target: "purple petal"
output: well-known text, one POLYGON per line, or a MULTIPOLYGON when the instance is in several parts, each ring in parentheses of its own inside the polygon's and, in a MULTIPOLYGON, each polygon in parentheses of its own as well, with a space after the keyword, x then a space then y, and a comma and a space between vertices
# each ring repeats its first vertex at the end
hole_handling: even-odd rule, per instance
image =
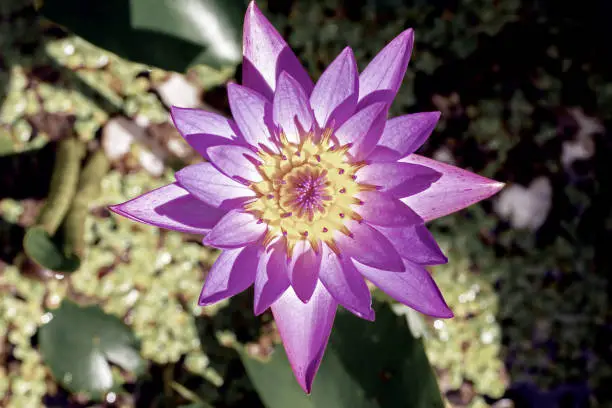
POLYGON ((277 240, 276 244, 272 244, 260 258, 257 270, 254 287, 254 314, 259 315, 272 305, 287 289, 290 285, 287 268, 287 257, 284 240, 277 240))
POLYGON ((404 266, 400 256, 390 241, 381 233, 364 222, 360 223, 352 220, 345 223, 353 237, 349 237, 339 232, 334 232, 334 237, 341 251, 342 256, 346 255, 366 265, 392 271, 396 271, 400 272, 404 271, 404 266))
POLYGON ((418 155, 412 154, 400 161, 426 166, 442 173, 442 177, 428 189, 418 194, 402 199, 402 201, 408 205, 426 221, 441 217, 462 209, 477 202, 487 198, 498 192, 504 187, 504 183, 494 181, 459 168, 418 155))
POLYGON ((321 260, 321 253, 320 248, 317 253, 312 249, 309 242, 305 240, 302 240, 297 242, 294 248, 290 264, 288 270, 291 284, 297 296, 304 303, 308 302, 313 294, 318 279, 321 260))
POLYGON ((454 315, 445 302, 441 293, 428 271, 421 266, 406 260, 404 261, 406 271, 402 273, 396 273, 374 268, 355 262, 355 266, 360 273, 383 291, 398 301, 424 314, 435 317, 444 318, 450 318, 454 315))
POLYGON ((281 72, 285 71, 297 80, 309 96, 314 86, 308 74, 295 55, 282 37, 256 6, 253 0, 249 5, 245 17, 243 35, 243 84, 262 94, 271 102, 273 93, 276 87, 276 81, 281 72))
POLYGON ((355 211, 368 223, 377 225, 398 227, 423 223, 423 221, 413 210, 398 199, 391 196, 385 193, 372 191, 356 193, 356 197, 362 201, 362 204, 352 206, 355 211))
POLYGON ((219 170, 229 177, 238 180, 246 180, 254 182, 259 182, 264 179, 259 172, 256 164, 260 162, 258 157, 251 149, 238 145, 223 145, 209 148, 207 152, 213 165, 219 170))
POLYGON ((448 260, 425 225, 420 224, 398 228, 377 226, 376 229, 383 233, 393 244, 402 258, 404 258, 421 265, 435 265, 447 263, 448 260))
POLYGON ((305 131, 309 131, 313 128, 314 118, 307 96, 299 83, 286 72, 282 72, 279 77, 273 101, 273 118, 276 125, 280 126, 289 141, 298 144, 300 141, 301 129, 305 131))
POLYGON ((379 190, 397 198, 401 198, 416 194, 425 190, 441 177, 440 173, 428 167, 405 163, 373 163, 362 168, 356 172, 357 182, 377 186, 379 190))
POLYGON ((389 120, 386 124, 383 132, 378 144, 372 153, 368 156, 368 160, 375 162, 394 162, 416 151, 427 139, 431 134, 435 128, 440 116, 440 112, 423 112, 396 117, 389 120))
POLYGON ((108 207, 112 211, 129 219, 158 227, 187 233, 200 234, 205 234, 221 219, 225 211, 212 207, 190 195, 187 191, 176 184, 172 183, 139 196, 124 203, 108 207))
POLYGON ((183 108, 171 106, 171 116, 177 130, 184 136, 195 134, 214 134, 227 139, 234 139, 236 136, 233 125, 232 120, 218 114, 199 109, 187 108, 183 108))
POLYGON ((260 94, 245 86, 238 85, 234 83, 230 83, 227 87, 228 98, 232 114, 246 142, 252 146, 258 148, 262 145, 273 151, 277 151, 277 147, 272 138, 270 131, 272 123, 272 104, 260 94))
POLYGON ((212 206, 229 210, 240 206, 250 198, 254 197, 255 193, 250 189, 244 185, 237 182, 220 173, 211 163, 200 163, 194 165, 188 166, 177 172, 175 176, 179 184, 197 198, 212 206))
POLYGON ((354 55, 350 48, 346 47, 327 68, 323 73, 317 82, 310 98, 310 104, 314 112, 315 117, 320 127, 323 128, 330 126, 337 128, 345 122, 355 111, 357 102, 359 81, 358 70, 354 55))
POLYGON ((288 289, 279 300, 272 305, 272 311, 291 366, 298 382, 306 393, 310 393, 313 381, 324 353, 331 331, 337 307, 337 303, 325 289, 322 284, 318 283, 310 301, 305 304, 298 298, 292 289, 288 289))
POLYGON ((407 68, 414 41, 414 34, 412 29, 408 29, 399 35, 380 51, 364 70, 361 74, 359 80, 359 108, 377 102, 384 102, 388 104, 393 100, 401 84, 407 68))
POLYGON ((256 266, 262 250, 261 246, 251 246, 243 248, 225 250, 220 254, 207 275, 198 303, 201 307, 212 304, 235 295, 247 289, 254 282, 256 271, 256 266))
POLYGON ((204 245, 225 249, 242 247, 255 242, 264 235, 267 230, 267 224, 260 222, 256 217, 251 214, 237 210, 232 210, 227 213, 211 230, 206 236, 203 241, 204 245))
POLYGON ((338 303, 359 317, 373 322, 375 315, 374 311, 371 307, 371 294, 363 278, 356 269, 348 257, 339 257, 326 245, 322 245, 322 258, 319 278, 325 287, 338 303))
POLYGON ((173 106, 171 109, 171 116, 175 126, 188 143, 201 155, 208 160, 206 149, 211 146, 230 144, 241 141, 241 137, 238 136, 238 130, 236 125, 233 121, 215 113, 205 111, 200 109, 182 108, 173 106))
POLYGON ((387 113, 387 105, 383 103, 374 103, 357 112, 344 123, 335 133, 336 136, 341 145, 353 144, 348 153, 356 160, 361 160, 367 156, 375 147, 380 137, 384 127, 387 113))

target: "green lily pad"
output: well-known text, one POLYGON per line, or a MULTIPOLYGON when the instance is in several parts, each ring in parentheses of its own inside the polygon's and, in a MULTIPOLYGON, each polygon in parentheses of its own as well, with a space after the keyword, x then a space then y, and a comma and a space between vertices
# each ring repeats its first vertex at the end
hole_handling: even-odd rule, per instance
POLYGON ((42 326, 39 331, 40 348, 43 358, 57 381, 70 391, 88 393, 94 398, 99 398, 117 385, 111 371, 111 363, 136 375, 140 374, 144 368, 144 362, 139 353, 135 336, 129 328, 117 317, 105 314, 98 306, 82 307, 72 302, 64 300, 59 309, 51 311, 53 316, 50 322, 42 326))
POLYGON ((44 268, 58 272, 74 272, 80 267, 80 258, 74 254, 66 254, 61 248, 54 238, 50 237, 42 226, 35 226, 28 229, 23 240, 23 245, 26 255, 32 260, 44 268))
POLYGON ((421 340, 413 337, 404 317, 395 315, 387 305, 378 304, 376 321, 372 323, 358 318, 342 310, 338 312, 328 347, 314 382, 311 395, 307 397, 294 379, 283 348, 279 345, 267 362, 250 357, 245 350, 238 350, 248 374, 267 408, 315 408, 326 407, 349 408, 407 407, 412 408, 443 408, 443 404, 437 382, 426 356, 421 340))
POLYGON ((165 69, 183 72, 189 65, 204 64, 217 68, 238 65, 241 60, 241 36, 242 22, 246 6, 244 0, 108 0, 104 1, 70 0, 45 0, 41 10, 43 15, 96 45, 130 60, 165 69))

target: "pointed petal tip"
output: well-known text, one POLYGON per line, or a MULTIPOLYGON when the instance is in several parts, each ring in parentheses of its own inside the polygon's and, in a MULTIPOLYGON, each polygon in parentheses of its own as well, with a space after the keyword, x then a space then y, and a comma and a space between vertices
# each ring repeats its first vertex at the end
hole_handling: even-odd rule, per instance
POLYGON ((111 205, 107 207, 111 212, 133 221, 150 225, 160 228, 198 235, 205 235, 218 222, 223 213, 222 211, 196 199, 176 183, 172 183, 147 192, 122 203, 111 205))
POLYGON ((454 312, 447 306, 446 305, 446 309, 443 309, 435 313, 433 313, 427 314, 432 317, 446 319, 450 319, 455 317, 454 312))
POLYGON ((371 322, 375 321, 375 311, 372 309, 371 309, 366 313, 368 314, 355 314, 359 317, 363 319, 371 322))
POLYGON ((302 384, 300 381, 300 385, 301 387, 308 396, 311 394, 312 384, 302 384))
POLYGON ((483 177, 483 183, 481 187, 483 191, 481 200, 484 200, 496 194, 500 191, 506 186, 506 182, 501 182, 483 177))
POLYGON ((420 121, 427 130, 428 136, 434 131, 442 114, 441 111, 428 111, 424 112, 419 112, 411 114, 414 119, 420 121))
POLYGON ((405 30, 398 35, 398 38, 402 38, 404 40, 412 43, 414 40, 415 33, 413 28, 409 28, 405 30))
POLYGON ((426 314, 431 317, 445 319, 450 319, 455 317, 454 312, 450 308, 443 297, 443 296, 440 292, 440 304, 434 308, 437 309, 427 313, 426 314))
POLYGON ((277 76, 283 70, 290 72, 293 77, 300 82, 308 95, 312 92, 314 84, 306 71, 279 32, 259 9, 255 2, 251 2, 247 9, 244 21, 243 32, 243 68, 242 83, 258 92, 271 101, 276 86, 277 76))
POLYGON ((437 288, 440 296, 438 304, 430 311, 425 314, 429 316, 435 318, 446 319, 450 319, 455 317, 454 313, 448 305, 441 291, 437 288))
POLYGON ((227 299, 234 295, 229 295, 229 296, 217 294, 206 295, 202 292, 198 300, 198 306, 201 307, 205 307, 213 305, 227 299))
POLYGON ((248 5, 247 9, 247 13, 252 13, 258 11, 259 11, 259 9, 257 5, 255 0, 251 0, 248 5))
POLYGON ((171 105, 169 109, 170 111, 170 116, 174 123, 175 123, 176 116, 186 112, 193 111, 202 111, 202 109, 197 108, 183 107, 175 105, 171 105))
POLYGON ((200 294, 198 298, 198 306, 200 307, 204 307, 209 306, 217 302, 222 300, 222 298, 215 297, 215 294, 209 295, 211 294, 205 294, 206 286, 206 281, 202 287, 200 294))
POLYGON ((257 5, 255 0, 251 0, 248 5, 246 11, 244 20, 244 24, 245 28, 249 25, 250 25, 250 21, 257 19, 262 15, 261 11, 257 5))
POLYGON ((198 306, 203 307, 208 306, 215 302, 209 302, 205 300, 207 299, 199 298, 198 301, 198 306))
POLYGON ((294 289, 299 300, 304 304, 310 303, 309 302, 310 300, 312 295, 309 294, 309 293, 299 289, 297 290, 294 289))
POLYGON ((362 72, 360 76, 359 89, 359 102, 358 109, 368 105, 376 101, 384 101, 390 104, 395 97, 400 87, 406 72, 414 44, 414 33, 412 29, 407 29, 387 43, 384 47, 371 61, 362 72))
POLYGON ((178 113, 181 111, 200 110, 196 108, 188 108, 175 105, 171 105, 170 107, 170 111, 171 115, 178 113))
POLYGON ((339 56, 345 57, 350 56, 354 56, 354 53, 351 47, 349 46, 347 46, 340 52, 339 56))
POLYGON ((284 70, 279 74, 279 76, 277 80, 277 85, 275 93, 277 92, 281 84, 285 85, 283 86, 289 86, 286 84, 290 84, 297 89, 301 89, 305 94, 307 92, 306 91, 301 83, 292 75, 288 71, 284 70))
POLYGON ((311 392, 313 382, 324 354, 329 338, 338 305, 321 284, 317 284, 313 298, 308 304, 303 304, 297 297, 292 289, 285 292, 282 297, 271 305, 274 317, 282 342, 295 377, 306 394, 311 392))
POLYGON ((414 45, 414 40, 415 36, 413 28, 408 28, 402 32, 390 41, 388 45, 392 43, 396 46, 398 51, 402 50, 403 47, 407 52, 411 52, 414 45))
POLYGON ((226 298, 214 295, 212 296, 205 296, 201 294, 199 299, 198 300, 198 306, 201 307, 206 307, 214 304, 220 302, 226 298))
POLYGON ((308 368, 305 372, 298 375, 296 373, 296 378, 298 383, 308 397, 312 391, 312 386, 318 370, 318 365, 312 368, 308 368))
POLYGON ((354 114, 357 103, 359 82, 359 72, 353 51, 350 47, 345 47, 342 51, 323 72, 316 84, 310 97, 310 103, 316 119, 322 128, 329 126, 333 122, 336 129, 340 126, 354 114))
POLYGON ((268 308, 264 308, 257 304, 255 304, 254 307, 253 312, 255 316, 259 316, 264 313, 267 309, 268 308))
POLYGON ((127 218, 133 220, 140 221, 126 211, 123 208, 129 201, 128 202, 111 205, 107 207, 110 211, 116 214, 127 218))
POLYGON ((442 177, 423 192, 401 199, 426 221, 432 220, 455 212, 488 198, 500 191, 505 185, 505 183, 493 180, 449 164, 424 157, 417 154, 411 154, 398 161, 403 162, 423 165, 442 173, 442 177))
POLYGON ((494 181, 491 185, 492 191, 493 189, 495 194, 496 193, 502 190, 506 185, 506 183, 504 182, 494 181))
POLYGON ((111 205, 107 206, 108 210, 118 215, 129 219, 135 221, 140 222, 140 220, 134 217, 124 210, 123 207, 126 203, 121 203, 119 204, 111 205))

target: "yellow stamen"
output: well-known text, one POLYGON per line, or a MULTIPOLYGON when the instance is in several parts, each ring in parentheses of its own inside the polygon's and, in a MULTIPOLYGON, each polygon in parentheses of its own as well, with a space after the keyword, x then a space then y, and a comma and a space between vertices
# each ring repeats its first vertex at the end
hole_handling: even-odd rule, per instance
POLYGON ((291 256, 296 243, 306 239, 315 252, 319 250, 319 244, 322 240, 336 253, 340 252, 333 238, 334 230, 351 237, 351 231, 345 226, 345 222, 351 220, 361 221, 361 216, 352 210, 352 206, 362 204, 355 196, 362 191, 375 190, 376 186, 357 183, 355 175, 356 171, 365 166, 365 162, 351 163, 347 153, 351 146, 347 145, 340 146, 332 141, 333 129, 327 128, 318 135, 313 132, 304 135, 300 144, 290 143, 283 131, 277 136, 280 141, 278 153, 261 151, 257 153, 262 163, 257 167, 264 180, 249 187, 257 194, 256 200, 244 205, 245 210, 254 214, 269 226, 263 242, 266 246, 278 237, 285 237, 288 256, 291 256))

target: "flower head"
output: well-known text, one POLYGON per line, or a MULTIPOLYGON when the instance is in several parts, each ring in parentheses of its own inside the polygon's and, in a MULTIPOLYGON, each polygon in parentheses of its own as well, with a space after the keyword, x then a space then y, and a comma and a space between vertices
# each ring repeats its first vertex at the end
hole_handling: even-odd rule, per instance
POLYGON ((233 120, 206 111, 172 108, 173 122, 188 142, 208 161, 186 167, 176 173, 176 182, 110 208, 125 217, 163 228, 205 235, 204 244, 223 250, 207 276, 198 304, 210 304, 239 293, 254 284, 254 311, 258 315, 270 307, 298 382, 308 393, 326 347, 338 304, 364 319, 375 320, 366 279, 402 303, 433 317, 453 317, 425 266, 446 263, 446 259, 423 223, 456 211, 498 192, 504 184, 414 154, 436 126, 439 112, 416 113, 387 120, 388 109, 403 79, 413 44, 413 30, 403 31, 359 74, 351 48, 346 48, 314 84, 284 40, 252 2, 245 15, 243 47, 243 85, 228 84, 228 94, 233 120))

